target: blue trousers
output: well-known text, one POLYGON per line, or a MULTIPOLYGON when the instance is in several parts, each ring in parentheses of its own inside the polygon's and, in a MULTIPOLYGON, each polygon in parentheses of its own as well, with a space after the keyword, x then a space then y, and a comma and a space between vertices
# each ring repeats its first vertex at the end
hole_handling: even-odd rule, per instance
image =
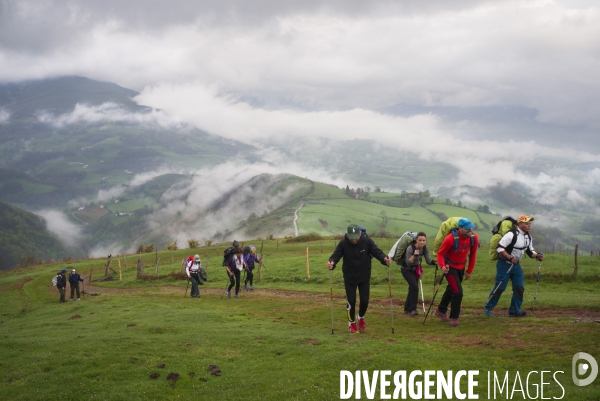
POLYGON ((497 270, 494 286, 490 295, 491 298, 484 308, 491 310, 496 306, 502 294, 506 288, 509 280, 512 282, 512 286, 513 292, 509 309, 509 314, 519 314, 523 300, 524 288, 524 274, 520 262, 516 264, 510 269, 511 263, 502 260, 498 260, 496 264, 496 272, 497 270), (499 287, 498 284, 502 281, 499 287), (494 292, 497 286, 498 289, 494 292))

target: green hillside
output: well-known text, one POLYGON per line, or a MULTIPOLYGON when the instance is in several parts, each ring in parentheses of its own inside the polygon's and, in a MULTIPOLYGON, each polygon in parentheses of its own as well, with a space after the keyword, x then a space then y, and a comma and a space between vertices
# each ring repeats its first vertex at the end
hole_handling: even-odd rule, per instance
POLYGON ((55 259, 66 256, 67 252, 55 236, 48 232, 44 221, 36 215, 5 203, 0 202, 0 270, 8 270, 22 264, 25 265, 38 264, 39 259, 55 259))

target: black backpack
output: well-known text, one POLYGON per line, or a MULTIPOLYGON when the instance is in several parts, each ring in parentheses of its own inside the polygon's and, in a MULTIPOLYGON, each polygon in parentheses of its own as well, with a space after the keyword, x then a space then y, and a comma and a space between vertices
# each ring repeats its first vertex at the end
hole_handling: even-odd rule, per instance
POLYGON ((249 254, 251 250, 251 246, 245 246, 243 249, 243 255, 247 255, 249 254))
POLYGON ((223 266, 227 266, 229 263, 230 258, 234 255, 235 255, 236 249, 236 247, 232 246, 230 246, 224 250, 224 253, 223 266))

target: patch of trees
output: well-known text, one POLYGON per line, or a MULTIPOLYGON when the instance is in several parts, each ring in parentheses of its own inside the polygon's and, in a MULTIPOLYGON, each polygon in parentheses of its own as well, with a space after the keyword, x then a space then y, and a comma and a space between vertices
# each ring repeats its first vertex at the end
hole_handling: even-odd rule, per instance
POLYGON ((66 255, 66 251, 57 238, 48 232, 44 220, 33 214, 7 204, 0 201, 0 269, 5 270, 12 269, 21 263, 21 261, 25 261, 29 264, 40 259, 58 259, 66 255))

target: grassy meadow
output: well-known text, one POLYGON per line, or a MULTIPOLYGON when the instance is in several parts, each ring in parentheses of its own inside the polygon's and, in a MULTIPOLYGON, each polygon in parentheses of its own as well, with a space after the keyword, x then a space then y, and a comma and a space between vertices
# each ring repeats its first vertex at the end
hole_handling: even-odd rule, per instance
MULTIPOLYGON (((114 281, 88 283, 90 272, 94 281, 103 277, 105 261, 100 258, 0 272, 0 399, 23 400, 51 399, 152 400, 198 399, 265 400, 328 400, 340 398, 340 370, 388 370, 394 371, 437 370, 480 370, 476 391, 482 399, 488 399, 488 371, 502 377, 509 372, 509 386, 494 399, 523 399, 517 378, 526 386, 526 375, 532 371, 551 371, 544 379, 544 397, 572 400, 596 400, 600 398, 600 378, 587 387, 576 387, 571 380, 571 361, 574 354, 581 351, 600 357, 600 324, 599 257, 580 256, 578 275, 573 279, 573 255, 549 254, 542 264, 534 314, 532 310, 538 262, 529 259, 523 262, 526 278, 524 307, 530 316, 519 319, 507 318, 510 290, 503 295, 494 318, 486 318, 481 311, 493 284, 494 266, 482 248, 474 274, 464 285, 465 294, 460 326, 453 328, 431 315, 423 325, 423 314, 414 319, 402 313, 407 287, 396 265, 391 267, 393 305, 390 309, 387 268, 377 262, 373 264, 370 307, 366 317, 367 334, 348 335, 341 267, 330 274, 325 265, 337 242, 332 239, 302 243, 285 243, 283 239, 251 242, 264 252, 263 280, 255 279, 255 291, 241 292, 240 300, 223 296, 227 278, 220 264, 225 244, 202 248, 143 254, 145 273, 154 279, 136 280, 137 255, 112 259, 114 281), (74 266, 85 279, 85 289, 98 296, 85 295, 84 300, 58 304, 58 292, 50 283, 57 269, 74 266), (187 283, 172 274, 179 272, 183 257, 199 252, 210 279, 201 289, 201 299, 184 298, 187 283), (334 332, 332 336, 330 300, 330 278, 333 284, 334 332), (210 375, 208 365, 217 365, 222 376, 210 375), (310 280, 306 267, 307 246, 310 280), (556 373, 560 387, 552 378, 552 373, 556 373)), ((425 267, 423 283, 427 308, 433 296, 434 268, 425 267)), ((533 398, 542 378, 537 374, 531 374, 528 390, 533 398)), ((376 239, 380 247, 387 252, 390 239, 376 239)), ((381 399, 378 388, 374 399, 381 399)))

